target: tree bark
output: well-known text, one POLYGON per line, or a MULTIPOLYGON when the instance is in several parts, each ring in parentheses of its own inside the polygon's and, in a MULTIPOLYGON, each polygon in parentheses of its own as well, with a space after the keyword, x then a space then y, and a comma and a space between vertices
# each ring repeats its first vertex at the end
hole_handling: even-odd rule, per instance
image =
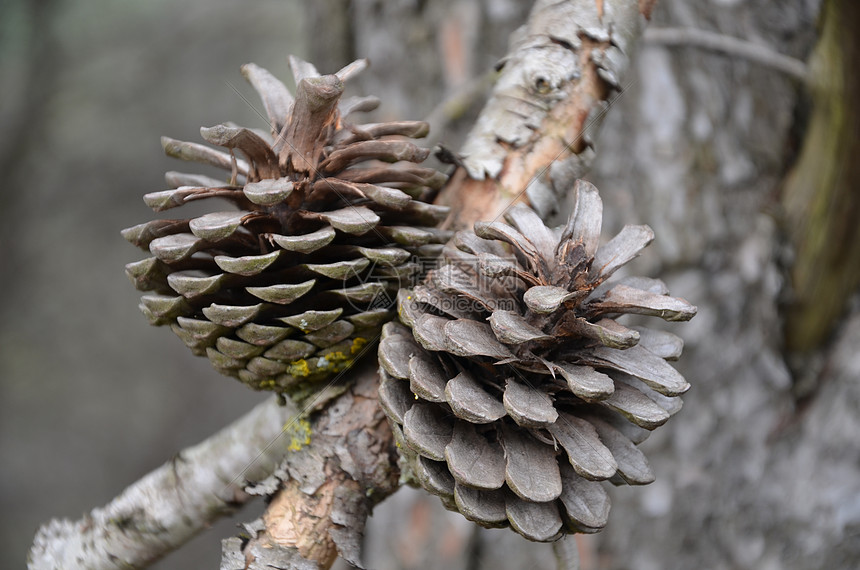
POLYGON ((591 144, 606 110, 610 94, 621 87, 621 77, 628 64, 630 54, 650 13, 650 7, 631 0, 596 2, 592 0, 576 0, 565 2, 536 2, 526 25, 516 32, 490 99, 478 118, 462 149, 462 164, 442 192, 439 202, 451 207, 454 218, 445 223, 454 228, 470 227, 475 221, 492 220, 517 201, 527 201, 544 217, 558 210, 559 199, 566 195, 575 180, 587 171, 592 156, 591 144))
MULTIPOLYGON (((847 369, 856 370, 856 357, 847 358, 845 344, 856 336, 856 325, 846 321, 834 344, 823 345, 805 359, 820 392, 808 403, 796 400, 795 386, 802 376, 789 367, 783 327, 791 266, 785 231, 794 225, 781 216, 780 189, 801 140, 811 132, 805 129, 805 86, 778 69, 697 46, 675 47, 648 45, 639 51, 633 85, 608 119, 591 179, 602 189, 614 228, 635 219, 650 224, 658 237, 640 264, 665 280, 673 293, 695 301, 701 311, 682 331, 687 347, 678 367, 693 386, 672 426, 643 444, 658 480, 642 490, 617 489, 610 526, 591 543, 607 568, 788 568, 851 567, 859 549, 852 535, 857 513, 851 505, 858 488, 856 477, 842 478, 860 454, 857 444, 845 442, 845 434, 856 430, 856 420, 845 414, 845 407, 858 400, 857 384, 846 381, 847 369)), ((814 43, 818 5, 798 1, 776 5, 758 2, 723 5, 664 0, 655 14, 654 26, 695 27, 764 45, 771 51, 805 61, 814 43)))
POLYGON ((369 357, 361 366, 348 370, 343 380, 353 384, 348 390, 314 416, 309 428, 309 442, 289 455, 267 485, 277 489, 262 519, 245 526, 250 539, 226 539, 223 546, 222 570, 282 568, 286 569, 329 568, 339 555, 352 565, 361 567, 361 545, 365 521, 374 505, 395 491, 398 485, 397 455, 388 423, 378 404, 376 389, 378 383, 375 360, 369 357))
MULTIPOLYGON (((819 3, 796 0, 776 4, 757 0, 691 3, 681 0, 665 0, 657 5, 650 31, 657 32, 638 49, 622 95, 608 112, 602 133, 595 141, 596 157, 590 179, 602 190, 607 234, 628 223, 648 223, 658 236, 639 261, 637 273, 662 277, 674 292, 699 305, 700 313, 681 332, 688 347, 678 364, 694 387, 684 396, 685 406, 670 425, 643 444, 658 480, 645 488, 615 488, 610 524, 605 531, 579 541, 583 568, 776 568, 853 567, 859 556, 856 464, 860 445, 847 439, 857 431, 856 419, 847 411, 858 402, 857 359, 847 348, 858 341, 856 287, 845 286, 832 296, 853 298, 827 321, 831 336, 804 357, 800 367, 789 367, 784 328, 792 263, 789 236, 803 226, 785 218, 780 193, 807 133, 809 102, 800 78, 809 76, 796 62, 806 61, 816 40, 819 3), (724 38, 718 46, 702 41, 666 41, 658 29, 703 31, 724 38), (797 399, 798 382, 812 385, 805 398, 797 399), (750 44, 767 57, 748 56, 750 44)), ((443 568, 436 558, 460 568, 437 547, 433 557, 405 555, 406 548, 417 543, 414 533, 398 530, 415 520, 432 528, 438 541, 460 531, 459 519, 416 494, 380 505, 368 531, 368 548, 379 568, 443 568)), ((542 548, 497 531, 478 531, 483 569, 551 565, 542 548)), ((849 271, 853 265, 841 238, 829 237, 832 257, 817 260, 849 271)), ((852 24, 845 14, 838 19, 850 31, 852 24)), ((800 220, 810 213, 801 205, 800 220)))

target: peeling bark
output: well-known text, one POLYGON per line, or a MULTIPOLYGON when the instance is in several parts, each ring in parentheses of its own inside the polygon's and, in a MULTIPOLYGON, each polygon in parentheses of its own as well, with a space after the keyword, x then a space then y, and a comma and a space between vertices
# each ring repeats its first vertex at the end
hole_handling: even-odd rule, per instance
POLYGON ((451 227, 466 227, 479 220, 492 220, 515 201, 528 200, 544 217, 558 208, 559 199, 566 194, 573 181, 585 172, 593 156, 591 149, 594 134, 607 109, 610 95, 621 88, 620 78, 628 64, 630 51, 639 36, 650 8, 632 0, 610 0, 600 3, 589 0, 566 2, 539 1, 534 6, 527 24, 516 32, 491 97, 462 148, 462 164, 440 196, 440 203, 451 206, 457 217, 446 222, 451 227))
POLYGON ((312 419, 309 444, 289 455, 273 477, 278 488, 262 519, 247 526, 252 538, 246 543, 232 539, 225 540, 222 569, 233 569, 228 560, 243 559, 249 570, 269 568, 329 568, 339 555, 352 565, 361 567, 360 550, 365 521, 373 506, 398 488, 399 473, 392 433, 377 401, 377 374, 372 360, 350 373, 357 383, 312 419))

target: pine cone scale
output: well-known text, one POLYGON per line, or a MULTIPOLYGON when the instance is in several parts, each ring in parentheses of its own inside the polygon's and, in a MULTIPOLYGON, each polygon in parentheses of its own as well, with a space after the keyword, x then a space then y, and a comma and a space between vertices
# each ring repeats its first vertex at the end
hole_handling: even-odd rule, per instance
POLYGON ((522 499, 512 493, 508 493, 506 497, 506 514, 512 528, 529 540, 544 542, 552 541, 559 537, 563 524, 558 508, 555 503, 537 503, 522 499))
POLYGON ((250 165, 245 160, 237 158, 228 153, 211 148, 201 144, 181 141, 167 137, 161 137, 161 142, 163 149, 168 156, 182 160, 196 162, 229 171, 234 171, 245 176, 249 175, 250 165))
POLYGON ((445 461, 445 447, 450 442, 453 431, 453 422, 434 407, 422 404, 415 404, 404 416, 403 433, 408 443, 425 457, 438 462, 445 461))
POLYGON ((646 247, 652 242, 655 236, 650 227, 644 225, 638 226, 632 226, 628 225, 623 228, 621 232, 602 247, 598 249, 594 256, 590 277, 595 278, 600 275, 603 280, 607 279, 618 269, 632 260, 646 247))
POLYGON ((605 480, 611 478, 617 470, 617 463, 609 449, 602 443, 595 428, 590 422, 569 414, 561 414, 558 422, 548 427, 548 431, 566 452, 571 465, 579 476, 591 480, 605 480))
POLYGON ((270 121, 270 127, 273 132, 279 133, 284 126, 284 121, 288 116, 294 100, 292 95, 282 83, 266 70, 251 62, 240 67, 241 73, 261 96, 264 108, 270 121))
POLYGON ((503 404, 508 416, 520 426, 526 428, 539 428, 553 425, 558 418, 558 413, 546 393, 525 382, 520 382, 510 377, 506 382, 503 398, 503 404))
POLYGON ((503 425, 500 433, 506 459, 505 476, 508 487, 518 496, 525 500, 536 503, 544 503, 555 500, 561 493, 562 486, 556 454, 552 448, 537 441, 526 431, 515 429, 507 425, 503 425))
POLYGON ((453 478, 448 470, 442 462, 434 461, 424 456, 418 455, 414 469, 415 474, 426 490, 438 496, 443 500, 443 504, 447 506, 454 503, 454 495, 455 483, 453 478))
POLYGON ((445 446, 445 460, 449 470, 458 484, 480 490, 492 490, 501 488, 505 484, 506 476, 506 466, 505 455, 501 447, 490 444, 484 436, 478 433, 472 424, 460 421, 455 423, 451 441, 445 446))
POLYGON ((410 389, 413 393, 430 402, 439 403, 446 401, 446 387, 448 381, 443 371, 429 358, 419 351, 409 359, 408 368, 408 376, 410 380, 410 389))
POLYGON ((628 485, 644 485, 649 484, 655 480, 655 476, 644 454, 637 446, 611 425, 598 417, 590 416, 586 419, 596 430, 600 440, 609 450, 612 456, 617 463, 617 474, 621 476, 628 485))
POLYGON ((588 480, 577 475, 571 466, 562 464, 561 471, 563 482, 563 490, 560 498, 569 526, 578 532, 589 533, 597 532, 607 524, 611 504, 608 494, 603 486, 598 482, 588 480))
POLYGON ((471 375, 463 371, 446 383, 445 388, 446 399, 455 415, 460 418, 474 424, 485 424, 494 422, 508 414, 505 406, 482 387, 471 375))
POLYGON ((457 509, 468 519, 486 527, 503 527, 508 525, 505 500, 505 494, 504 490, 488 491, 482 491, 465 486, 456 484, 454 493, 454 497, 457 509))
POLYGON ((682 394, 690 388, 689 383, 669 364, 643 347, 637 345, 623 350, 619 350, 601 346, 592 348, 580 353, 581 361, 594 366, 610 367, 640 379, 657 392, 667 396, 677 396, 682 394))
POLYGON ((670 414, 650 398, 635 388, 616 382, 614 391, 608 398, 597 402, 601 405, 618 412, 632 423, 645 429, 652 430, 662 425, 668 421, 670 414))
POLYGON ((593 367, 576 365, 568 362, 559 361, 552 364, 554 369, 564 377, 570 390, 574 395, 587 402, 603 400, 611 396, 615 389, 614 382, 611 377, 594 369, 593 367))

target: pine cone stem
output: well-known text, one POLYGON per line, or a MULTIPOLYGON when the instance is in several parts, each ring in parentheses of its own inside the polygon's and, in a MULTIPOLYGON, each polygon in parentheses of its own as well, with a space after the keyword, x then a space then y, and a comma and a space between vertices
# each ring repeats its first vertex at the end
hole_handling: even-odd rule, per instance
POLYGON ((580 559, 576 536, 568 536, 553 543, 553 550, 556 560, 557 570, 580 570, 580 559))
POLYGON ((307 173, 315 172, 324 141, 323 132, 330 127, 336 118, 337 106, 344 89, 344 83, 334 74, 325 76, 305 78, 298 83, 295 104, 292 113, 292 119, 282 135, 284 141, 276 141, 276 145, 283 144, 279 151, 279 159, 283 169, 289 164, 293 171, 307 173))

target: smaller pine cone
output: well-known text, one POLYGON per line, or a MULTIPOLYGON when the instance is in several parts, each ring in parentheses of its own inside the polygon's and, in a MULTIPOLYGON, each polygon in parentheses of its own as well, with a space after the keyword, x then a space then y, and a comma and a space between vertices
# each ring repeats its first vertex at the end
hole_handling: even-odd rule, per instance
POLYGON ((391 422, 408 478, 441 498, 445 506, 486 527, 508 526, 533 541, 551 541, 565 533, 599 531, 607 522, 610 501, 601 481, 637 485, 650 483, 655 477, 637 444, 681 408, 680 396, 690 385, 665 361, 679 358, 683 342, 673 334, 617 322, 625 314, 653 315, 670 321, 691 319, 697 309, 682 299, 670 297, 662 281, 638 277, 607 281, 619 268, 635 257, 654 237, 648 226, 628 226, 605 245, 598 246, 603 206, 595 187, 580 180, 575 187, 575 209, 564 229, 550 230, 527 206, 517 205, 506 213, 507 222, 477 223, 474 232, 459 232, 443 251, 441 267, 430 272, 424 284, 398 294, 400 323, 386 323, 379 349, 381 371, 380 402, 391 422))
POLYGON ((297 87, 295 99, 281 82, 255 64, 244 65, 241 72, 261 96, 271 128, 269 133, 226 124, 200 129, 204 140, 223 149, 165 138, 161 139, 167 155, 208 165, 227 171, 222 179, 168 171, 166 178, 171 189, 147 194, 143 199, 156 213, 202 199, 230 205, 197 217, 154 220, 122 231, 126 239, 152 254, 148 259, 126 265, 126 272, 138 289, 150 292, 142 297, 140 308, 153 325, 168 325, 195 354, 207 356, 216 369, 256 389, 272 390, 300 399, 315 392, 320 382, 345 369, 378 338, 380 327, 394 316, 393 299, 401 283, 423 273, 419 260, 436 256, 450 235, 434 229, 448 210, 425 203, 447 179, 437 171, 417 166, 430 152, 404 139, 426 136, 427 123, 412 121, 352 125, 347 119, 352 112, 373 110, 379 102, 375 97, 342 99, 344 82, 367 66, 361 59, 332 75, 320 76, 310 63, 290 58, 297 87))

